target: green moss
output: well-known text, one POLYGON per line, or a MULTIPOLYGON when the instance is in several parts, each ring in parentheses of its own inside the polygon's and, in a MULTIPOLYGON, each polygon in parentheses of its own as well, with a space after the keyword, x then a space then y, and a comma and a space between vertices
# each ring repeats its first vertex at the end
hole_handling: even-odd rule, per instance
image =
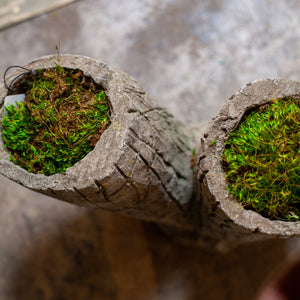
POLYGON ((80 70, 64 69, 57 65, 55 69, 37 70, 35 75, 30 77, 18 88, 27 94, 23 103, 18 103, 17 107, 10 105, 5 108, 6 113, 2 121, 2 136, 5 145, 9 151, 11 160, 30 172, 51 175, 59 172, 63 173, 68 168, 80 160, 93 149, 101 134, 110 125, 109 114, 109 104, 103 88, 97 86, 91 78, 86 78, 80 70))
POLYGON ((217 143, 217 137, 215 137, 215 138, 210 144, 210 146, 215 146, 217 143))
POLYGON ((195 174, 197 173, 197 169, 196 164, 197 164, 196 149, 194 148, 192 149, 191 160, 191 167, 193 171, 194 175, 195 174))
POLYGON ((300 112, 300 103, 299 99, 285 98, 273 101, 254 110, 245 116, 241 123, 230 135, 225 144, 225 148, 223 156, 224 168, 226 172, 226 177, 228 181, 228 189, 235 197, 246 208, 252 209, 264 216, 273 219, 292 221, 296 221, 300 220, 300 112))

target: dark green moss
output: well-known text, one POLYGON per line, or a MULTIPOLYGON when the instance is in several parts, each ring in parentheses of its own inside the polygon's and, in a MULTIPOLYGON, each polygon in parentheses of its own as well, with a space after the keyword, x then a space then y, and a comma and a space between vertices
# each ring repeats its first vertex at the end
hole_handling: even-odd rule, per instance
POLYGON ((253 209, 264 216, 269 218, 290 221, 296 221, 300 220, 300 128, 300 114, 299 99, 286 98, 273 101, 256 109, 251 112, 243 119, 241 123, 230 135, 225 144, 223 159, 229 191, 243 204, 245 208, 253 209))
POLYGON ((101 134, 110 125, 109 114, 109 105, 104 89, 95 84, 91 78, 85 77, 81 71, 65 69, 57 65, 55 69, 37 70, 36 75, 23 82, 21 88, 26 94, 24 102, 18 103, 17 107, 10 105, 5 108, 6 113, 2 121, 2 137, 7 148, 11 154, 10 159, 14 162, 30 172, 48 175, 63 172, 80 160, 93 149, 101 134))

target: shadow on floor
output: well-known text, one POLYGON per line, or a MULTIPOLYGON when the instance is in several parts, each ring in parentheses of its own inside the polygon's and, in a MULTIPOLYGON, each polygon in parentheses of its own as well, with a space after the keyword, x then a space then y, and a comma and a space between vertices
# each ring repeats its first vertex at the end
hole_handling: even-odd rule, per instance
POLYGON ((135 220, 98 211, 92 211, 86 210, 82 216, 61 229, 59 234, 45 236, 39 243, 33 245, 32 251, 24 256, 21 263, 10 280, 11 284, 10 290, 12 299, 115 299, 146 300, 235 299, 253 299, 265 279, 285 257, 285 240, 280 240, 249 244, 238 248, 227 254, 215 254, 205 253, 198 249, 192 249, 173 244, 157 231, 155 226, 135 220))

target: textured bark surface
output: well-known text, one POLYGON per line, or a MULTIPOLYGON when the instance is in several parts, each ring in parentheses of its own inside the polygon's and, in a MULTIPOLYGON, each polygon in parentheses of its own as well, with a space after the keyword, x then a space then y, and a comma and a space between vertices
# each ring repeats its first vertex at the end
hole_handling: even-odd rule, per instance
MULTIPOLYGON (((184 227, 190 227, 190 221, 186 213, 191 199, 193 186, 192 181, 191 156, 194 139, 192 131, 178 122, 164 109, 158 106, 131 77, 103 63, 87 57, 69 55, 55 56, 41 57, 24 67, 32 69, 49 68, 54 67, 56 63, 63 67, 82 70, 86 76, 92 77, 96 83, 100 84, 105 88, 111 107, 111 125, 105 131, 93 150, 80 161, 68 169, 65 174, 56 174, 51 176, 29 173, 8 160, 9 154, 0 140, 0 170, 1 174, 35 191, 75 204, 88 207, 101 208, 144 219, 184 227)), ((6 95, 6 91, 3 85, 0 89, 0 104, 3 104, 3 100, 6 95)), ((11 74, 9 80, 18 74, 16 72, 11 74)))
POLYGON ((208 129, 201 141, 198 176, 201 199, 200 217, 202 230, 202 236, 212 247, 216 247, 222 249, 240 242, 251 241, 270 238, 300 236, 300 222, 272 221, 259 215, 259 214, 253 211, 244 209, 226 189, 227 185, 221 159, 224 149, 224 143, 229 134, 239 123, 246 111, 260 105, 275 99, 291 96, 298 98, 300 97, 300 83, 283 80, 266 80, 249 83, 236 94, 231 96, 210 124, 208 129), (211 144, 216 139, 216 145, 211 144))

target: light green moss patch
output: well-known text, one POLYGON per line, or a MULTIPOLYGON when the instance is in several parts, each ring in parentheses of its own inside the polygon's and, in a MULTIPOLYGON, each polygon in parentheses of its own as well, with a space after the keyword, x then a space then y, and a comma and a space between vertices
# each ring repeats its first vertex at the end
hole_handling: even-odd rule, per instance
POLYGON ((80 160, 93 149, 101 134, 110 125, 109 114, 109 104, 103 88, 96 85, 92 79, 84 76, 82 71, 65 69, 57 65, 55 69, 38 70, 35 75, 30 76, 27 81, 21 84, 20 89, 27 93, 23 103, 18 103, 17 107, 10 105, 6 109, 6 114, 2 121, 2 137, 6 146, 10 153, 10 159, 14 162, 30 172, 48 175, 63 172, 80 160))
POLYGON ((246 208, 252 209, 264 216, 273 219, 292 221, 300 221, 300 103, 299 99, 286 98, 273 101, 252 111, 244 118, 240 124, 230 135, 225 144, 225 148, 223 156, 224 168, 226 172, 226 177, 228 181, 228 189, 235 197, 246 208))

